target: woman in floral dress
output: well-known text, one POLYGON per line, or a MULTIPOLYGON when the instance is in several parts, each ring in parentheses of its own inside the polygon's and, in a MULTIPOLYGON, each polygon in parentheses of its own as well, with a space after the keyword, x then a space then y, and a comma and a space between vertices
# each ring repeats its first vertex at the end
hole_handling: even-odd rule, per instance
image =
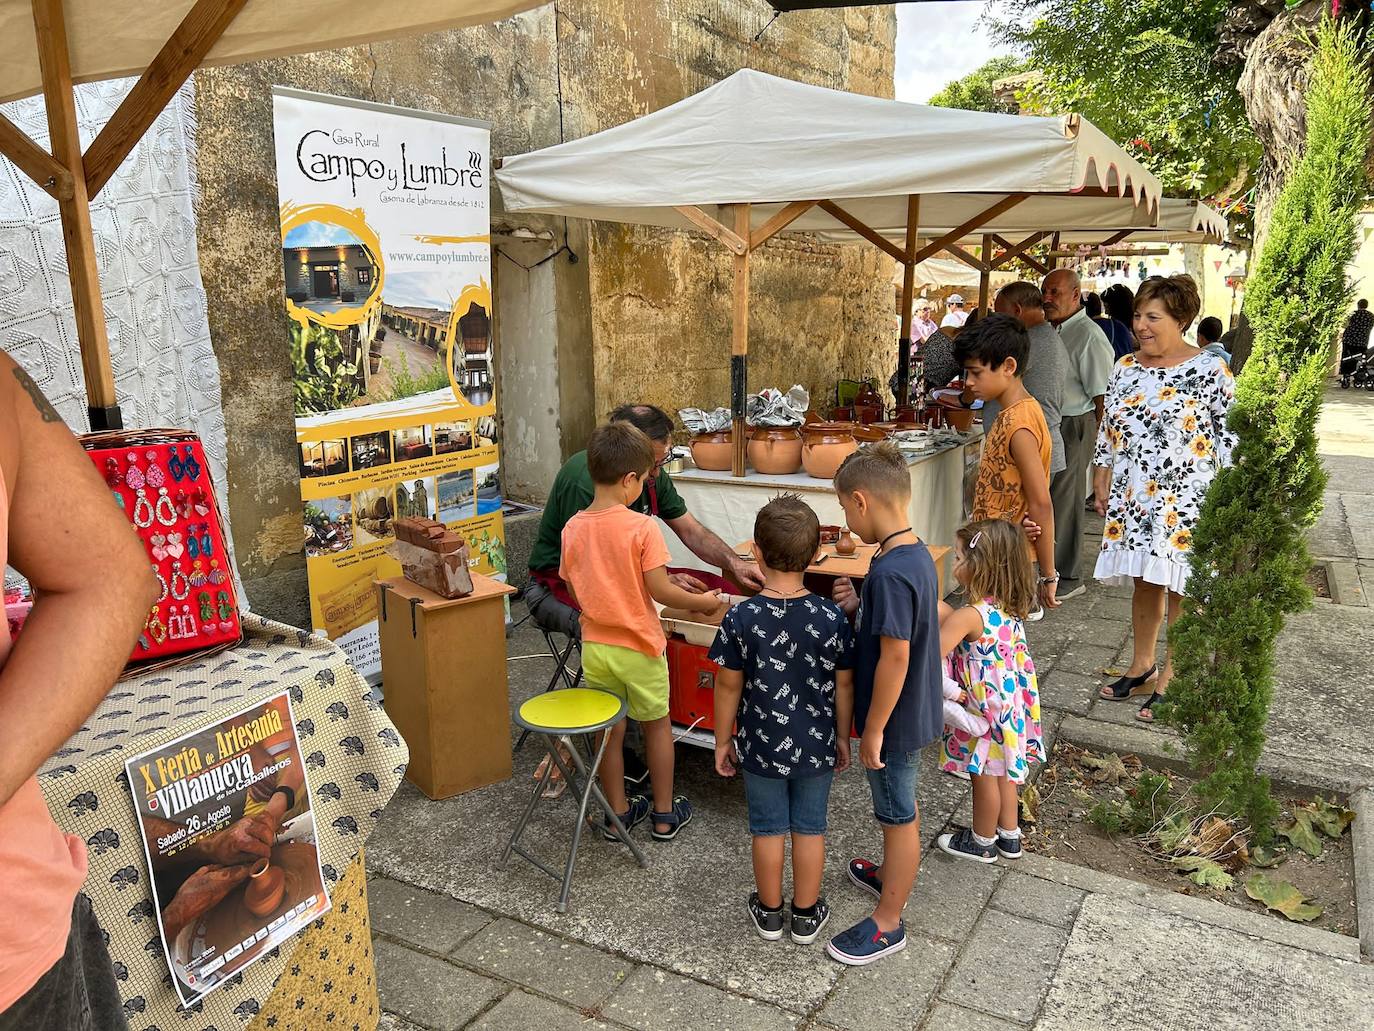
POLYGON ((1223 358, 1190 345, 1182 335, 1201 310, 1196 283, 1187 275, 1146 279, 1135 299, 1134 331, 1139 350, 1119 360, 1110 379, 1094 459, 1094 489, 1097 511, 1106 518, 1095 577, 1106 583, 1134 582, 1132 609, 1134 656, 1126 675, 1101 689, 1103 699, 1125 701, 1138 694, 1150 694, 1136 715, 1144 722, 1153 720, 1152 705, 1164 694, 1172 672, 1169 651, 1161 674, 1156 665, 1156 644, 1167 604, 1170 624, 1177 617, 1190 571, 1191 539, 1205 495, 1218 469, 1229 464, 1235 438, 1225 427, 1234 392, 1234 379, 1223 358))

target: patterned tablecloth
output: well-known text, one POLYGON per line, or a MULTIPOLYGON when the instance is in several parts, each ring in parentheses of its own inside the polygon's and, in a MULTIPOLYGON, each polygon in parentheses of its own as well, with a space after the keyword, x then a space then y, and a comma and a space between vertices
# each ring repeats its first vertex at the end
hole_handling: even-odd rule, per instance
POLYGON ((330 893, 354 858, 404 774, 410 753, 365 682, 326 639, 251 615, 244 616, 245 643, 234 649, 119 683, 89 720, 39 773, 39 780, 57 824, 87 841, 90 862, 85 890, 106 933, 132 1031, 175 1028, 200 1031, 246 1027, 280 978, 295 940, 267 955, 188 1010, 180 1010, 162 949, 143 847, 124 769, 125 759, 229 715, 253 701, 288 689, 290 693, 315 812, 319 854, 330 893))

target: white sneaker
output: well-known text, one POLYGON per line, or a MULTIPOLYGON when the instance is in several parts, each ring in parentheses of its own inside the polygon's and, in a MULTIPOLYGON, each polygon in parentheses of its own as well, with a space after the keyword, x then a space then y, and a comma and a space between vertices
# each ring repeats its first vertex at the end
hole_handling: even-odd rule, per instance
POLYGON ((1062 593, 1056 593, 1056 600, 1063 602, 1085 594, 1087 589, 1086 584, 1080 581, 1077 586, 1070 589, 1062 593))
POLYGON ((1044 608, 1037 602, 1032 610, 1026 616, 1024 622, 1037 622, 1043 619, 1044 615, 1044 608))

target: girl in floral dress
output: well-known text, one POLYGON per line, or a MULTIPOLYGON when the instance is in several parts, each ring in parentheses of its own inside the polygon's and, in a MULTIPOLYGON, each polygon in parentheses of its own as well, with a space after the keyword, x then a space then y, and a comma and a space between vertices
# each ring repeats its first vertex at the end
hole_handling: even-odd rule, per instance
POLYGON ((1147 279, 1137 295, 1134 328, 1140 350, 1118 361, 1109 383, 1094 458, 1094 490, 1098 510, 1106 519, 1095 575, 1103 583, 1134 583, 1132 610, 1134 657, 1125 675, 1102 689, 1102 698, 1120 701, 1141 693, 1150 695, 1136 714, 1145 723, 1153 719, 1152 705, 1163 695, 1172 671, 1168 653, 1161 676, 1154 657, 1167 594, 1170 623, 1176 618, 1189 575, 1192 536, 1206 493, 1219 468, 1229 464, 1235 439, 1225 424, 1234 396, 1234 379, 1224 358, 1190 345, 1182 335, 1201 310, 1196 284, 1187 276, 1147 279))
POLYGON ((970 708, 989 724, 986 733, 978 736, 947 725, 942 750, 942 767, 946 772, 970 774, 973 798, 973 827, 938 836, 937 845, 951 855, 991 864, 1000 855, 1011 860, 1021 854, 1018 786, 1026 781, 1030 761, 1044 761, 1037 678, 1024 635, 1023 622, 1036 597, 1036 582, 1021 529, 1004 520, 990 519, 971 523, 957 531, 954 575, 968 597, 980 600, 956 610, 942 605, 941 648, 952 654, 955 678, 968 694, 970 708))

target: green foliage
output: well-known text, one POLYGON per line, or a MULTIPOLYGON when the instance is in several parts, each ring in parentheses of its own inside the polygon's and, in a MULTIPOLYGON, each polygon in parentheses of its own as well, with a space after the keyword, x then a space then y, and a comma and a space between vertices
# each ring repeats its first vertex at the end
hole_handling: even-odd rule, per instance
POLYGON ((993 85, 999 80, 1024 73, 1029 69, 1029 64, 1024 59, 1013 56, 999 56, 993 58, 977 69, 963 77, 947 84, 944 89, 930 98, 929 105, 975 111, 1016 114, 1019 106, 1014 102, 1009 103, 998 101, 994 96, 993 85))
POLYGON ((1310 565, 1303 534, 1319 513, 1325 478, 1317 452, 1316 426, 1327 374, 1329 348, 1350 298, 1345 269, 1355 254, 1357 218, 1365 192, 1364 158, 1370 138, 1369 68, 1352 32, 1327 23, 1319 30, 1307 94, 1307 146, 1277 200, 1267 242, 1247 283, 1246 313, 1256 332, 1254 349, 1239 381, 1229 426, 1239 435, 1234 464, 1219 472, 1207 496, 1194 536, 1189 596, 1195 601, 1171 629, 1175 670, 1163 716, 1182 731, 1189 759, 1204 773, 1197 792, 1221 811, 1246 817, 1260 842, 1271 840, 1276 811, 1266 779, 1256 775, 1273 688, 1275 643, 1287 615, 1305 609, 1311 598, 1302 576, 1310 565))
POLYGON ((402 354, 400 368, 390 359, 383 359, 382 364, 391 377, 390 389, 379 401, 393 401, 400 400, 451 386, 447 371, 440 365, 422 371, 418 376, 413 374, 406 356, 402 354))
POLYGON ((1122 797, 1100 801, 1087 814, 1088 821, 1109 836, 1125 833, 1133 836, 1143 834, 1156 826, 1169 806, 1170 783, 1165 776, 1145 770, 1131 786, 1125 790, 1122 797))
POLYGON ((1239 68, 1218 68, 1213 61, 1219 26, 1230 0, 1030 0, 1016 20, 997 24, 1043 75, 1021 92, 1024 109, 1045 114, 1078 112, 1122 144, 1161 180, 1168 195, 1211 197, 1221 194, 1242 196, 1260 159, 1260 148, 1236 86, 1239 68))
POLYGON ((301 323, 291 319, 289 326, 295 390, 295 412, 297 416, 325 412, 347 407, 361 396, 362 388, 358 375, 357 356, 348 353, 338 331, 311 322, 301 323))

